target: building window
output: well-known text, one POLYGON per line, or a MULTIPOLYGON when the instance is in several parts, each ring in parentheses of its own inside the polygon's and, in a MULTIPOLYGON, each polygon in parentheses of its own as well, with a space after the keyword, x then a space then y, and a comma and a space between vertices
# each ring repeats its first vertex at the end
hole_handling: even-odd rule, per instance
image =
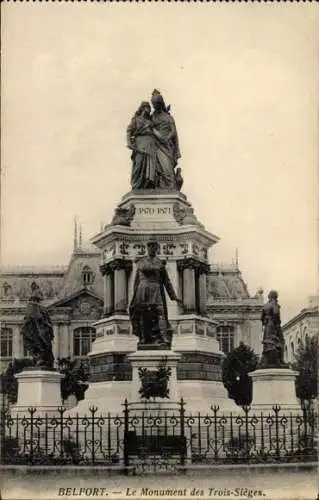
POLYGON ((225 354, 229 353, 230 351, 234 349, 234 327, 232 326, 227 325, 223 325, 218 327, 217 328, 217 339, 219 343, 219 347, 221 351, 225 354))
POLYGON ((95 275, 89 266, 84 266, 82 272, 82 283, 84 287, 88 286, 92 284, 93 284, 95 275))
POLYGON ((96 330, 91 327, 81 327, 74 330, 73 335, 73 356, 86 356, 91 350, 92 344, 96 337, 96 330))
POLYGON ((1 328, 1 333, 0 331, 1 337, 1 352, 0 350, 1 357, 12 357, 12 351, 13 337, 12 330, 13 329, 9 328, 4 327, 6 328, 1 328))
POLYGON ((5 282, 2 287, 3 291, 3 295, 4 297, 8 297, 11 293, 12 291, 12 287, 6 282, 5 282))
POLYGON ((284 358, 285 362, 288 362, 289 361, 288 354, 288 350, 287 345, 285 345, 284 352, 284 358))

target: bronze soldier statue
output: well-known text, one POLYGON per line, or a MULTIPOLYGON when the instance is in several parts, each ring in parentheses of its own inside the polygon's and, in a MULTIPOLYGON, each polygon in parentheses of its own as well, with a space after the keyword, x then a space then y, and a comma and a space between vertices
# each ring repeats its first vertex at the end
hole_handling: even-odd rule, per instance
POLYGON ((168 320, 166 299, 165 294, 165 289, 171 300, 180 302, 174 290, 169 278, 164 263, 157 256, 159 246, 156 240, 151 240, 147 243, 148 255, 138 261, 132 300, 130 306, 130 317, 133 329, 133 333, 139 338, 139 346, 144 345, 153 345, 163 346, 163 348, 170 348, 172 334, 172 330, 168 320))

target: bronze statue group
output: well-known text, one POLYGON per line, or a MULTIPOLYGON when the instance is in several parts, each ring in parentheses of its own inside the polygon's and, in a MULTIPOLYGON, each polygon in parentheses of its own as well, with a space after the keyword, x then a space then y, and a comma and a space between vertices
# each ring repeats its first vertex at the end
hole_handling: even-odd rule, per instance
MULTIPOLYGON (((151 99, 153 114, 149 102, 143 101, 136 112, 127 130, 127 145, 132 151, 132 164, 131 185, 133 190, 181 190, 182 178, 177 165, 180 154, 177 131, 174 120, 170 113, 170 107, 165 105, 164 99, 158 90, 154 90, 151 99)), ((182 302, 177 296, 170 281, 165 265, 158 256, 159 244, 153 239, 147 243, 148 255, 138 261, 133 293, 129 308, 132 331, 139 339, 138 346, 171 348, 172 331, 168 318, 165 290, 172 301, 182 302)), ((53 370, 54 366, 54 359, 52 347, 53 335, 52 323, 47 309, 40 304, 44 296, 34 281, 31 286, 31 294, 27 307, 22 332, 26 348, 33 359, 36 368, 53 370)), ((271 291, 269 295, 269 302, 264 305, 261 318, 263 330, 263 349, 260 367, 285 367, 283 357, 284 342, 280 321, 280 309, 277 292, 271 291)))

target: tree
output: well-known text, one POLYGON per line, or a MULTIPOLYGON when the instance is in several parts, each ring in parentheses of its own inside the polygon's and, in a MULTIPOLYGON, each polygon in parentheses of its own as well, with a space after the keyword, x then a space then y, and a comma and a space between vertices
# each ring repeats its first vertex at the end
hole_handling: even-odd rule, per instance
POLYGON ((296 355, 296 362, 293 367, 298 373, 296 380, 296 393, 297 397, 300 401, 301 406, 304 412, 308 413, 312 407, 313 400, 318 397, 318 335, 310 338, 306 337, 305 341, 299 344, 296 355))
MULTIPOLYGON (((57 359, 58 371, 64 375, 64 377, 61 381, 61 395, 63 402, 71 395, 75 395, 77 401, 84 399, 85 392, 88 387, 87 383, 89 376, 89 364, 83 360, 72 360, 68 358, 57 359)), ((21 372, 26 368, 34 366, 34 361, 29 358, 22 358, 20 359, 13 359, 8 365, 4 373, 2 373, 0 378, 1 386, 1 392, 7 395, 8 401, 11 405, 17 403, 18 389, 18 383, 14 375, 21 372)))
POLYGON ((15 374, 22 372, 24 368, 30 367, 34 365, 33 359, 27 358, 15 359, 15 358, 11 361, 10 361, 5 371, 1 375, 1 392, 7 396, 7 399, 10 404, 14 404, 17 402, 18 392, 18 382, 16 378, 15 379, 15 374))
POLYGON ((248 374, 257 368, 258 361, 258 357, 250 347, 241 342, 238 347, 229 352, 224 360, 222 368, 222 380, 225 388, 227 389, 229 398, 234 400, 238 406, 249 406, 252 400, 252 381, 248 374))

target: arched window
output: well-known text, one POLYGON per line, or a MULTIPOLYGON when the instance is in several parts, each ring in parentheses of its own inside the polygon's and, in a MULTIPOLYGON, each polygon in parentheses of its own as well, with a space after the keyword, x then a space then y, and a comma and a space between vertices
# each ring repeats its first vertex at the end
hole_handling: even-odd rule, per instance
POLYGON ((11 328, 3 327, 5 328, 1 328, 0 335, 1 335, 0 346, 0 353, 1 357, 12 357, 12 348, 13 340, 12 342, 13 336, 12 330, 11 328))
POLYGON ((86 356, 91 350, 92 344, 96 337, 96 332, 95 328, 91 327, 81 327, 74 330, 73 335, 73 356, 86 356))
POLYGON ((89 266, 84 266, 82 270, 82 283, 85 287, 92 284, 94 282, 94 278, 95 276, 93 272, 89 266))
POLYGON ((294 344, 295 343, 291 342, 291 351, 293 359, 295 356, 295 351, 294 344))
POLYGON ((217 338, 218 342, 219 340, 219 346, 220 350, 226 354, 230 352, 230 351, 234 349, 234 327, 229 325, 222 325, 217 327, 217 332, 216 330, 217 338))

